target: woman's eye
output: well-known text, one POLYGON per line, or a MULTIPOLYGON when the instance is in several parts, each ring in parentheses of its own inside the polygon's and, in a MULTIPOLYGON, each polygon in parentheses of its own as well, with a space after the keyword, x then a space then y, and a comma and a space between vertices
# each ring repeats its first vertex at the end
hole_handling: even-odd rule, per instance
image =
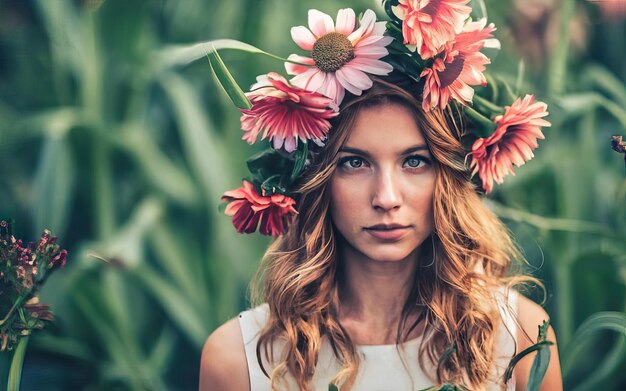
POLYGON ((430 163, 425 158, 418 156, 410 156, 412 157, 408 157, 405 161, 405 164, 410 168, 417 168, 425 164, 426 163, 430 163))
POLYGON ((348 157, 341 159, 339 162, 339 166, 340 166, 347 169, 357 169, 362 167, 366 164, 365 163, 362 158, 354 157, 348 157))

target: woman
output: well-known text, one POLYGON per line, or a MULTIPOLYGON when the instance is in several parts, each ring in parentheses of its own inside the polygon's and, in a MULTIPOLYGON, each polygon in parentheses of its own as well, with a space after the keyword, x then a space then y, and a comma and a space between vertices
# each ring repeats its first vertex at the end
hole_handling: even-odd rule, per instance
MULTIPOLYGON (((271 140, 274 151, 248 161, 256 178, 240 189, 224 194, 237 231, 249 233, 257 230, 279 236, 266 253, 253 290, 256 307, 221 326, 208 339, 203 350, 200 375, 201 390, 327 390, 331 383, 343 390, 414 390, 447 383, 474 389, 525 389, 534 354, 525 357, 515 367, 513 378, 505 384, 503 373, 512 357, 536 342, 537 327, 549 317, 542 308, 509 288, 520 282, 538 282, 530 277, 505 277, 513 261, 521 258, 502 223, 482 204, 471 175, 478 172, 486 192, 515 164, 530 159, 547 111, 530 97, 514 102, 495 122, 492 135, 476 139, 468 155, 463 143, 475 125, 465 120, 477 114, 447 105, 451 98, 464 105, 468 94, 444 89, 453 85, 444 73, 445 61, 448 48, 456 57, 456 76, 469 83, 462 60, 473 67, 466 72, 481 72, 468 48, 477 52, 485 45, 493 26, 468 21, 456 40, 441 44, 420 36, 416 53, 388 62, 395 65, 384 71, 380 63, 359 61, 359 55, 383 57, 388 52, 365 45, 387 45, 392 41, 366 11, 359 29, 353 31, 355 13, 340 9, 336 26, 318 11, 309 14, 310 35, 295 27, 291 34, 300 46, 312 51, 312 62, 298 56, 298 61, 313 67, 305 71, 301 65, 286 67, 296 75, 290 82, 273 73, 261 79, 249 95, 253 108, 243 111, 244 139, 251 143, 260 135, 271 140), (421 71, 423 89, 416 88, 418 79, 399 71, 397 64, 411 56, 433 56, 432 68, 421 71), (359 81, 350 65, 382 76, 359 81), (494 145, 503 151, 498 158, 510 155, 510 161, 493 161, 494 145), (279 167, 292 175, 268 173, 269 167, 279 167), (333 43, 342 49, 333 54, 333 43), (325 80, 316 84, 316 74, 325 80)), ((551 359, 541 390, 562 390, 557 344, 551 346, 551 359)), ((402 18, 409 19, 408 9, 401 9, 396 20, 408 42, 402 18)), ((554 331, 549 327, 546 339, 555 341, 554 331)), ((453 12, 467 12, 460 5, 453 12)))

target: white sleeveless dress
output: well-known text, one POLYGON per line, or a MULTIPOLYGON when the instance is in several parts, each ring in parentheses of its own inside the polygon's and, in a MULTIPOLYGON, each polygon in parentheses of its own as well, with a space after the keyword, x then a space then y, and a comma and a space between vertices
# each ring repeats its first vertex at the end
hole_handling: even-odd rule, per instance
MULTIPOLYGON (((358 345, 357 349, 361 359, 358 375, 353 390, 362 391, 416 391, 436 385, 419 364, 418 353, 421 336, 399 345, 358 345)), ((501 381, 488 384, 486 388, 490 391, 502 390, 502 376, 515 350, 514 332, 516 328, 513 316, 517 310, 518 293, 512 289, 506 294, 502 288, 496 295, 503 323, 498 326, 498 340, 496 348, 496 363, 492 377, 501 381)), ((269 378, 265 376, 257 360, 256 347, 260 332, 267 322, 270 306, 263 304, 253 309, 242 312, 239 316, 248 367, 251 391, 271 391, 269 378)), ((329 384, 339 370, 340 366, 327 339, 324 338, 312 383, 314 391, 328 391, 329 384)), ((293 378, 287 374, 286 379, 288 385, 286 390, 290 391, 299 389, 293 378)), ((505 390, 515 390, 514 379, 510 379, 505 390)), ((266 371, 271 374, 272 366, 264 362, 266 371)), ((280 353, 279 346, 274 352, 280 353)), ((428 373, 435 373, 433 369, 428 373)))

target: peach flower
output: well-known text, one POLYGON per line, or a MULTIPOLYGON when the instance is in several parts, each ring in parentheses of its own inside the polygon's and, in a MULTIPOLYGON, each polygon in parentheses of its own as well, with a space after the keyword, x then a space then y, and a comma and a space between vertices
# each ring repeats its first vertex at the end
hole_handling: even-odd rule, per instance
POLYGON ((450 100, 454 99, 461 103, 466 104, 472 101, 474 90, 469 86, 476 85, 486 85, 486 80, 484 75, 485 65, 490 63, 489 58, 479 51, 484 47, 499 47, 499 42, 490 35, 495 29, 493 24, 486 26, 486 18, 475 22, 468 22, 461 33, 452 41, 447 43, 441 55, 435 58, 431 68, 424 69, 420 76, 425 78, 423 98, 422 102, 423 108, 427 111, 435 107, 445 108, 450 100))
POLYGON ((392 8, 395 15, 403 21, 402 28, 404 43, 413 46, 423 59, 431 58, 437 54, 445 43, 452 40, 462 30, 464 22, 471 12, 471 7, 467 6, 470 0, 399 0, 399 5, 392 8))
POLYGON ((505 114, 495 117, 494 121, 497 125, 495 132, 487 138, 480 138, 475 141, 469 154, 472 159, 469 167, 473 169, 472 175, 478 174, 482 181, 485 192, 490 193, 493 188, 493 182, 501 184, 505 175, 511 174, 515 175, 513 164, 519 167, 534 157, 532 151, 538 147, 537 139, 545 139, 541 130, 542 126, 551 126, 551 123, 542 118, 548 115, 546 103, 540 102, 534 102, 534 95, 526 95, 523 100, 519 98, 510 106, 505 107, 505 114))

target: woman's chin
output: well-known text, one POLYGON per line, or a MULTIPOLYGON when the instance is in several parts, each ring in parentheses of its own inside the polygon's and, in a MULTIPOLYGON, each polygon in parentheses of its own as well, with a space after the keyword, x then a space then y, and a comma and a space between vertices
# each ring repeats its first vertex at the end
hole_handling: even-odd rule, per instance
POLYGON ((386 248, 382 249, 373 249, 370 251, 364 252, 366 256, 373 261, 378 262, 402 262, 410 259, 412 254, 414 254, 414 249, 409 250, 400 248, 386 248))

